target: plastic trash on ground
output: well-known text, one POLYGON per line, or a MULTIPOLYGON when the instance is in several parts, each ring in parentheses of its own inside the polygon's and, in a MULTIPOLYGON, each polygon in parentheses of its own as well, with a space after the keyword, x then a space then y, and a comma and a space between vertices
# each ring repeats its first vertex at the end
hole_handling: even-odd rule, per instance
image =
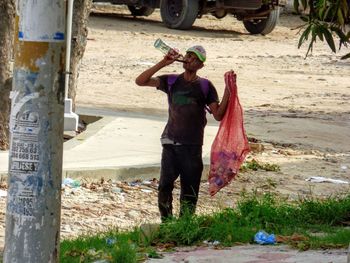
POLYGON ((305 180, 308 181, 316 183, 320 183, 325 182, 339 184, 349 184, 350 182, 336 179, 322 177, 315 176, 311 177, 305 180))
POLYGON ((206 240, 202 242, 205 244, 211 246, 216 246, 220 245, 220 241, 214 240, 216 241, 210 241, 206 240))
POLYGON ((68 186, 74 188, 80 187, 80 182, 77 180, 75 180, 71 178, 64 178, 63 183, 62 181, 62 186, 68 186))
POLYGON ((262 245, 274 244, 276 243, 276 239, 274 234, 269 234, 264 231, 261 230, 255 234, 254 239, 255 242, 262 245))
POLYGON ((114 245, 117 241, 116 239, 112 238, 106 238, 106 244, 110 246, 114 245))

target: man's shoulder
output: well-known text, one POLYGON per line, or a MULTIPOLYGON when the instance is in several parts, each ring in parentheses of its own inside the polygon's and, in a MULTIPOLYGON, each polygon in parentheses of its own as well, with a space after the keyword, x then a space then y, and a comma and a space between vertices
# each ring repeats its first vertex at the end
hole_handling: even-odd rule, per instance
POLYGON ((206 91, 207 92, 211 89, 217 90, 216 89, 213 83, 207 78, 203 77, 199 77, 199 80, 200 84, 206 91))
POLYGON ((213 85, 212 81, 207 78, 208 77, 203 77, 199 76, 199 80, 203 82, 206 82, 212 85, 213 85))

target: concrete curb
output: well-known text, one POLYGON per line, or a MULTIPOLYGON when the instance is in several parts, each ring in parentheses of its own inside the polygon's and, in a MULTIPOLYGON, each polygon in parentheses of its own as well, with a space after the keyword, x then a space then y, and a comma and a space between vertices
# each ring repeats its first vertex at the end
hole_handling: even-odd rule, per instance
MULTIPOLYGON (((102 168, 98 169, 94 168, 80 168, 74 169, 64 170, 62 174, 62 178, 86 179, 97 180, 103 179, 107 180, 128 181, 128 182, 138 180, 149 180, 155 178, 159 178, 160 172, 160 168, 159 164, 154 164, 154 165, 134 167, 118 167, 102 168)), ((205 164, 203 169, 202 180, 208 180, 209 166, 205 164)))
MULTIPOLYGON (((155 178, 159 178, 160 172, 160 167, 158 163, 153 165, 136 167, 121 167, 99 168, 83 168, 71 169, 63 170, 62 174, 62 178, 66 178, 83 179, 81 178, 98 180, 103 179, 107 180, 128 181, 133 181, 138 179, 142 180, 146 180, 155 178)), ((203 171, 202 180, 207 180, 209 171, 209 165, 205 163, 203 171)), ((7 180, 8 172, 0 172, 0 181, 7 180)))
POLYGON ((133 181, 138 179, 143 180, 158 178, 159 176, 160 167, 156 165, 151 166, 129 167, 114 167, 97 169, 95 168, 81 168, 66 170, 64 170, 62 176, 63 178, 86 179, 96 180, 103 179, 107 180, 128 181, 133 181))

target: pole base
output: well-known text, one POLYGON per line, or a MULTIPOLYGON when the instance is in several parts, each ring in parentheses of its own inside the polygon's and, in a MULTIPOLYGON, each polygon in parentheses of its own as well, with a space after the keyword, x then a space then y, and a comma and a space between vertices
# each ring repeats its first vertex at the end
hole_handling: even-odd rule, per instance
POLYGON ((65 99, 65 103, 64 122, 64 131, 76 131, 78 130, 79 116, 75 113, 72 110, 72 100, 67 98, 65 99))

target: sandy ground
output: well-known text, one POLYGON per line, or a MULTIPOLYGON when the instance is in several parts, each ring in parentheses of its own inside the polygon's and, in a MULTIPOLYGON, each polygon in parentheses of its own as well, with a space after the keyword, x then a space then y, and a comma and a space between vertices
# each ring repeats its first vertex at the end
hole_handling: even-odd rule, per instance
MULTIPOLYGON (((89 33, 86 52, 82 62, 77 95, 77 106, 141 112, 147 114, 166 115, 167 103, 164 94, 152 88, 139 87, 133 82, 136 76, 162 58, 162 54, 152 46, 158 37, 184 51, 190 46, 200 44, 206 48, 208 56, 206 64, 199 74, 210 79, 217 88, 219 95, 223 95, 225 72, 232 69, 237 73, 238 79, 239 98, 245 111, 245 126, 248 136, 255 139, 264 146, 264 151, 250 154, 248 158, 280 166, 280 172, 252 171, 243 174, 235 181, 212 198, 208 196, 207 183, 203 182, 200 194, 198 213, 203 213, 225 207, 234 207, 241 190, 264 192, 269 191, 278 193, 292 200, 307 196, 325 197, 349 192, 350 184, 314 183, 305 181, 312 176, 317 176, 350 181, 350 61, 341 61, 340 56, 350 51, 345 49, 334 55, 324 43, 317 43, 311 56, 304 60, 307 45, 297 49, 299 36, 296 28, 302 24, 297 16, 282 15, 278 27, 268 36, 250 36, 240 22, 229 16, 221 20, 209 16, 197 19, 192 30, 184 31, 171 30, 162 25, 158 11, 146 18, 133 18, 125 8, 114 8, 111 15, 111 8, 99 6, 99 10, 110 14, 90 16, 89 33)), ((62 220, 62 237, 70 237, 86 231, 94 231, 111 226, 126 227, 144 222, 160 222, 156 202, 156 180, 151 187, 149 183, 132 185, 111 181, 95 184, 88 183, 77 189, 66 188, 63 193, 62 220)), ((159 73, 182 72, 181 63, 175 63, 159 73)), ((4 212, 1 216, 3 226, 4 212)), ((2 198, 1 205, 5 206, 2 198)))

